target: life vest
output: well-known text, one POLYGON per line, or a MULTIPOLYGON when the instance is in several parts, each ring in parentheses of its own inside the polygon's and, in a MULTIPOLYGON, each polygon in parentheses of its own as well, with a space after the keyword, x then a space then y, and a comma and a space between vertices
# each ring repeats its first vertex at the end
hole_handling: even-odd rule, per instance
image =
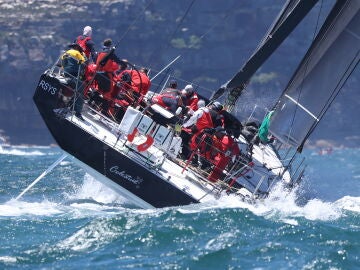
POLYGON ((197 104, 199 100, 198 95, 195 93, 193 93, 190 97, 186 99, 186 106, 194 111, 196 111, 198 109, 198 105, 197 104))
POLYGON ((209 111, 204 109, 203 112, 202 116, 198 119, 195 125, 197 131, 201 131, 206 128, 212 128, 214 127, 211 115, 209 111))
POLYGON ((91 37, 85 36, 84 36, 80 35, 82 36, 78 36, 76 40, 76 43, 80 45, 83 50, 84 53, 87 58, 89 59, 91 51, 90 50, 87 45, 86 46, 87 41, 91 40, 91 37))
POLYGON ((214 140, 213 142, 213 137, 209 134, 203 131, 199 131, 193 135, 190 141, 190 148, 192 151, 199 150, 200 155, 204 157, 209 161, 213 160, 214 158, 215 153, 216 155, 215 149, 213 146, 214 140))
POLYGON ((103 71, 111 73, 119 69, 119 64, 114 61, 115 60, 109 59, 108 59, 104 65, 100 65, 100 62, 107 56, 109 52, 107 52, 103 51, 105 52, 100 52, 98 55, 96 63, 98 72, 99 71, 103 71))
POLYGON ((131 79, 130 70, 125 70, 120 73, 116 75, 114 75, 113 79, 115 83, 114 89, 112 97, 116 99, 115 102, 121 106, 123 107, 127 107, 131 104, 135 102, 135 98, 133 95, 133 90, 131 84, 131 79))
POLYGON ((85 68, 85 79, 86 81, 90 81, 95 75, 96 71, 96 65, 94 64, 88 64, 85 68))

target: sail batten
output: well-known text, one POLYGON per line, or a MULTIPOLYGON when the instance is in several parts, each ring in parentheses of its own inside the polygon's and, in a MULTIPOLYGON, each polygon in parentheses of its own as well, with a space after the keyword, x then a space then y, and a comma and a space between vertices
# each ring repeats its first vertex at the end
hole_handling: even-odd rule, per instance
POLYGON ((301 147, 314 129, 327 110, 350 75, 359 63, 360 37, 360 1, 344 0, 336 3, 304 58, 292 78, 279 101, 271 121, 270 132, 276 136, 282 142, 287 143, 295 147, 301 147), (293 100, 289 99, 291 96, 293 100))
POLYGON ((304 106, 297 101, 293 98, 286 94, 284 96, 288 98, 289 99, 303 110, 317 121, 319 121, 318 117, 316 116, 312 113, 304 106))

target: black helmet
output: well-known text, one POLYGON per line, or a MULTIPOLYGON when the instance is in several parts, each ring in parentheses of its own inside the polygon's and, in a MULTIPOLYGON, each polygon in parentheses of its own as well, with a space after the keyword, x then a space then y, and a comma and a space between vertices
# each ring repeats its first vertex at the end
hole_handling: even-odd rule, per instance
POLYGON ((178 87, 177 86, 177 84, 176 80, 171 80, 169 84, 169 87, 174 88, 178 87))
POLYGON ((103 46, 108 47, 112 46, 112 41, 109 37, 108 39, 105 39, 103 43, 103 46))
POLYGON ((220 102, 216 101, 212 104, 212 105, 215 110, 217 111, 221 111, 223 108, 223 106, 220 102))
POLYGON ((72 43, 68 45, 68 49, 69 48, 77 50, 82 53, 83 51, 82 47, 78 44, 76 43, 72 43))

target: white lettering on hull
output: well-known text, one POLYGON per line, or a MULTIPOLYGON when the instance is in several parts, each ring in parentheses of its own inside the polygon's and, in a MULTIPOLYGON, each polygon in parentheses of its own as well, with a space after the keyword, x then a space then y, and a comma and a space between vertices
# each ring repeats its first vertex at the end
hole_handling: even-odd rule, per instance
POLYGON ((119 166, 114 166, 110 168, 110 172, 119 176, 128 181, 132 182, 132 183, 137 185, 143 182, 144 180, 141 178, 137 176, 136 177, 136 178, 132 176, 131 175, 126 173, 126 171, 122 170, 121 172, 118 167, 119 166))
POLYGON ((50 93, 51 95, 55 95, 55 94, 57 90, 57 88, 52 86, 52 85, 43 80, 40 81, 38 86, 40 87, 46 92, 50 93))

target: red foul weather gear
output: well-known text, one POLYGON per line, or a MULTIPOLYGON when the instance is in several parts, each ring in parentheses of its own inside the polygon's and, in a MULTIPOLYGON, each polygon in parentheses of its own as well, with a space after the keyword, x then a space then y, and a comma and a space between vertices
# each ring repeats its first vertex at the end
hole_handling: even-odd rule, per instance
POLYGON ((139 94, 145 96, 148 91, 151 85, 151 82, 148 76, 143 72, 141 72, 136 70, 132 70, 130 71, 131 79, 131 83, 133 90, 139 94))
POLYGON ((96 63, 98 72, 99 71, 103 71, 111 73, 119 69, 119 64, 114 61, 115 60, 109 59, 108 59, 104 65, 100 65, 100 63, 108 54, 108 52, 100 52, 98 55, 96 63))
POLYGON ((223 171, 234 155, 235 156, 236 156, 240 154, 240 150, 237 143, 236 143, 232 137, 228 135, 224 135, 221 139, 215 136, 213 138, 214 143, 214 147, 215 147, 219 150, 215 157, 213 162, 215 166, 213 170, 210 174, 208 178, 210 181, 215 182, 221 177, 223 171))
POLYGON ((91 37, 81 35, 77 37, 76 42, 76 43, 80 45, 84 53, 87 58, 88 59, 89 59, 91 52, 87 45, 86 44, 90 39, 91 41, 91 37))

